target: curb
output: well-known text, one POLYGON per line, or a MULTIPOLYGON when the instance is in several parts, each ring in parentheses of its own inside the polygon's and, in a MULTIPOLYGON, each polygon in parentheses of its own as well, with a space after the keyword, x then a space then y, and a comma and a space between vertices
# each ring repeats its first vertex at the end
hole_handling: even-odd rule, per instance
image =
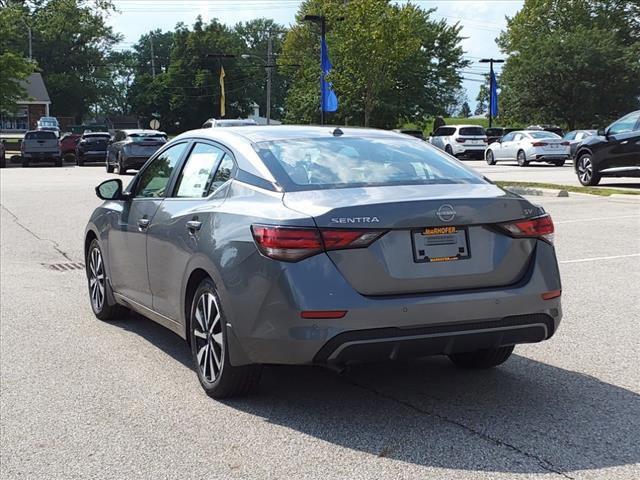
POLYGON ((506 190, 519 195, 538 196, 563 197, 568 197, 570 196, 568 191, 561 189, 532 188, 530 187, 512 186, 506 185, 503 188, 506 190))

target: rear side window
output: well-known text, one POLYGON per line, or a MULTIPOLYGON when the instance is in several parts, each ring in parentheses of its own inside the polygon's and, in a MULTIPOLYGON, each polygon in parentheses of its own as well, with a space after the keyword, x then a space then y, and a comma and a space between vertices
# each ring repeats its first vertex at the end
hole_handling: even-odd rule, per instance
POLYGON ((485 130, 481 127, 465 127, 460 129, 459 134, 462 136, 485 136, 485 130))
POLYGON ((181 198, 200 198, 208 195, 212 183, 216 165, 225 154, 224 151, 212 145, 201 143, 196 143, 192 150, 180 175, 175 196, 181 198))
POLYGON ((433 136, 449 136, 454 134, 457 128, 453 127, 440 127, 440 128, 436 130, 433 136))
POLYGON ((57 137, 55 133, 50 131, 34 131, 32 132, 27 132, 25 135, 25 140, 44 140, 57 139, 57 137))
POLYGON ((263 142, 257 143, 258 153, 281 185, 288 191, 356 187, 398 185, 414 185, 472 183, 484 183, 483 179, 475 173, 461 164, 451 160, 434 148, 425 143, 413 139, 399 138, 357 138, 333 137, 263 142))
POLYGON ((231 178, 234 172, 235 164, 233 160, 230 156, 226 155, 222 160, 217 170, 210 188, 210 192, 213 192, 221 186, 231 178))

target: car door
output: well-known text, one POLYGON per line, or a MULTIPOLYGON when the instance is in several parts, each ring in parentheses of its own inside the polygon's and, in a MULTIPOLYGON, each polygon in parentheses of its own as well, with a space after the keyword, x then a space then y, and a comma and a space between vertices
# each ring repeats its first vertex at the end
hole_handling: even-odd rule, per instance
POLYGON ((181 308, 182 283, 189 265, 197 255, 201 255, 208 245, 202 242, 212 242, 216 209, 224 200, 226 189, 220 188, 231 176, 235 171, 235 163, 230 151, 216 143, 197 140, 193 144, 177 179, 172 196, 165 199, 154 218, 148 232, 147 254, 150 284, 153 297, 153 307, 156 312, 175 321, 182 321, 181 308))
POLYGON ((125 201, 116 226, 110 229, 108 243, 112 286, 115 292, 147 308, 152 308, 152 300, 147 267, 147 230, 167 193, 172 175, 185 151, 188 143, 182 141, 162 151, 140 171, 128 188, 132 197, 125 201))
POLYGON ((640 131, 637 126, 640 121, 640 110, 625 116, 608 127, 606 131, 606 136, 607 142, 600 154, 602 159, 600 166, 600 170, 610 168, 628 167, 637 165, 640 146, 640 131))
POLYGON ((508 154, 509 149, 512 148, 512 145, 515 134, 512 132, 502 137, 499 144, 499 147, 494 149, 494 154, 497 159, 510 159, 516 157, 509 157, 508 154))

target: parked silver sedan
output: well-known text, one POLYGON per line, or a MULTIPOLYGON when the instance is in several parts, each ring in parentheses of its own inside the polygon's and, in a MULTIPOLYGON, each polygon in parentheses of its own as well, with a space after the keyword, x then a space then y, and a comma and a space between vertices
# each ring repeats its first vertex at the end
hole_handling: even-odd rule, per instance
POLYGON ((257 386, 262 364, 284 364, 341 366, 352 362, 443 354, 462 368, 490 368, 507 360, 516 344, 545 341, 555 333, 561 318, 561 285, 553 242, 554 227, 550 216, 540 207, 502 189, 436 148, 409 136, 379 130, 318 127, 272 126, 196 130, 183 134, 161 148, 124 189, 120 179, 107 180, 95 189, 104 202, 91 216, 84 237, 90 304, 98 319, 119 320, 125 307, 147 316, 188 340, 199 381, 207 393, 216 398, 245 394, 257 386))
POLYGON ((495 165, 498 161, 511 160, 516 160, 519 166, 526 166, 531 162, 544 162, 553 164, 561 167, 569 157, 570 149, 570 143, 553 132, 538 130, 523 130, 510 132, 500 139, 490 144, 485 152, 485 160, 490 165, 495 165))

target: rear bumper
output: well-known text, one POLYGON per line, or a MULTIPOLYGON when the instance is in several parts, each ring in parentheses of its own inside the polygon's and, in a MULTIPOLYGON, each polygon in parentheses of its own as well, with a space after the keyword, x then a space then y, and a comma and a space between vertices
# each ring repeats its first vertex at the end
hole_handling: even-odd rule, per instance
POLYGON ((517 283, 505 287, 406 295, 366 296, 359 294, 344 278, 327 255, 323 254, 287 266, 256 255, 251 258, 251 271, 261 271, 261 275, 245 285, 238 283, 238 275, 231 272, 221 281, 220 295, 231 323, 229 333, 239 351, 231 351, 230 360, 235 365, 246 363, 301 364, 335 363, 400 356, 420 356, 474 350, 491 346, 509 345, 542 341, 550 337, 557 329, 562 317, 560 297, 543 301, 541 293, 562 289, 554 248, 539 240, 527 271, 517 283), (345 310, 345 317, 338 319, 301 319, 301 311, 345 310))
POLYGON ((97 160, 104 161, 106 158, 106 151, 99 152, 97 151, 93 151, 91 152, 78 152, 77 154, 80 158, 90 160, 97 160))
POLYGON ((22 158, 33 162, 38 161, 49 161, 57 159, 61 157, 60 151, 53 151, 51 152, 35 152, 33 153, 29 152, 25 152, 21 154, 22 158))
POLYGON ((150 156, 139 157, 135 156, 123 156, 122 161, 124 168, 131 169, 139 169, 145 164, 149 157, 150 156))
POLYGON ((555 161, 566 160, 570 159, 568 154, 537 154, 533 156, 532 160, 539 161, 555 161))

